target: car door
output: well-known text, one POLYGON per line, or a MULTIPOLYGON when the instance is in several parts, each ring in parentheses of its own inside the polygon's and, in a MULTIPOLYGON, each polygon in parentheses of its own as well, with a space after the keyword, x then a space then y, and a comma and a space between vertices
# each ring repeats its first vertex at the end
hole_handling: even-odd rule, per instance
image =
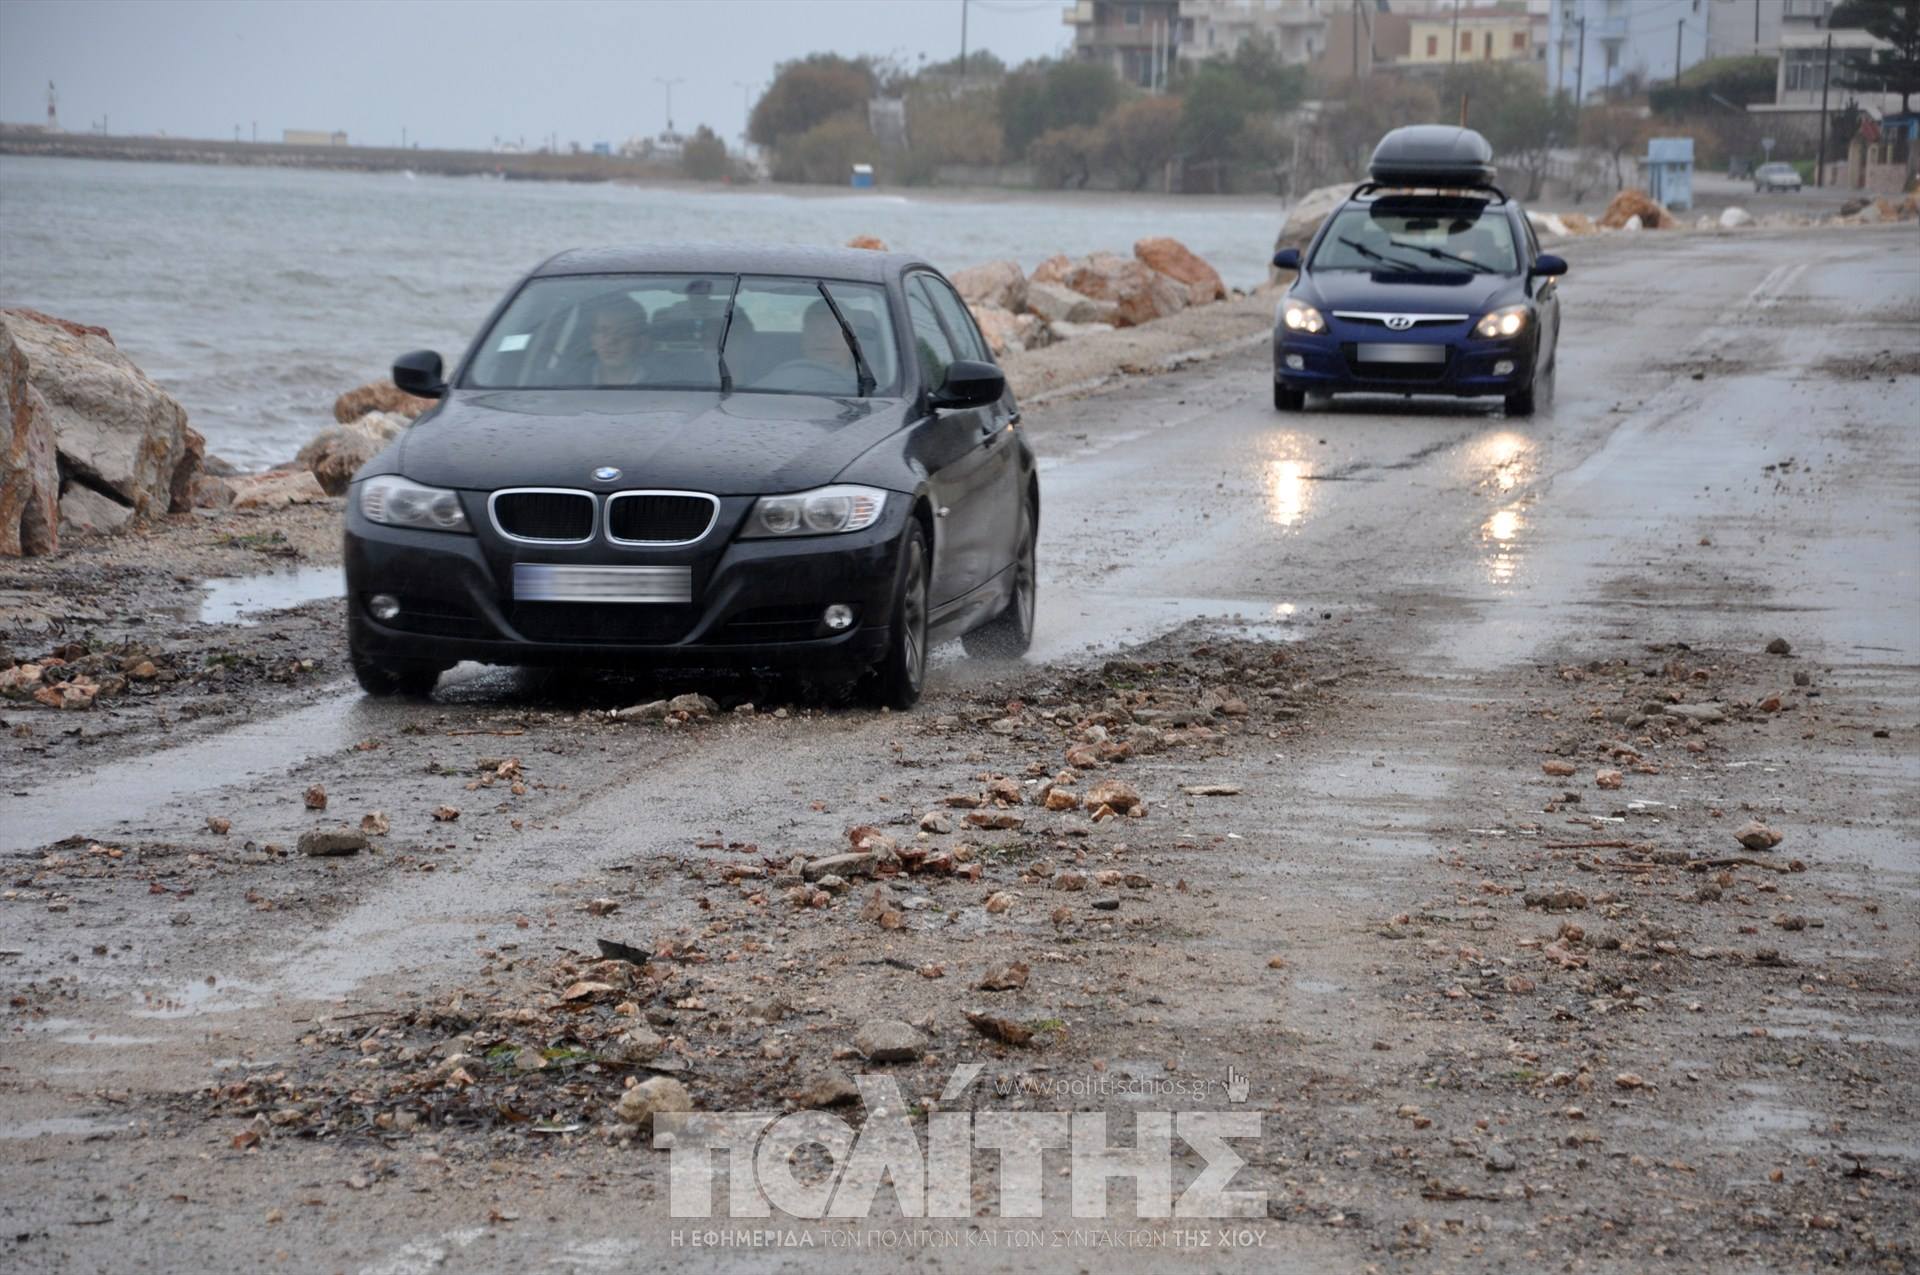
MULTIPOLYGON (((1018 452, 1014 431, 1019 416, 1009 390, 1000 401, 977 410, 984 448, 989 458, 981 492, 994 533, 988 549, 993 563, 988 577, 1010 568, 1018 551, 1018 523, 1021 497, 1018 452)), ((994 364, 990 349, 961 298, 948 282, 932 274, 916 275, 916 283, 925 289, 949 334, 953 346, 960 357, 994 364)))
MULTIPOLYGON (((1529 285, 1538 312, 1541 329, 1537 357, 1549 366, 1556 366, 1557 346, 1560 322, 1560 310, 1558 294, 1558 280, 1552 277, 1530 278, 1529 285)), ((1522 213, 1519 217, 1525 244, 1525 264, 1529 271, 1540 254, 1539 244, 1530 219, 1522 213)))
MULTIPOLYGON (((992 578, 991 541, 993 537, 990 476, 996 460, 987 444, 984 420, 988 409, 933 410, 918 424, 913 449, 926 469, 936 515, 930 595, 934 610, 957 601, 992 578)), ((923 383, 931 393, 943 384, 947 368, 959 356, 929 294, 919 281, 925 276, 916 273, 905 281, 907 314, 923 383)))

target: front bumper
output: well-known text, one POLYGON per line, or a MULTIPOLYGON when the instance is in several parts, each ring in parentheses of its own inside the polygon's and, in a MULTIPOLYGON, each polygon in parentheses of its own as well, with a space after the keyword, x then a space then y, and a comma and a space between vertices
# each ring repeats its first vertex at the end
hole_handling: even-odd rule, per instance
POLYGON ((1465 323, 1437 329, 1417 328, 1405 333, 1335 319, 1325 332, 1311 335, 1276 328, 1273 344, 1275 382, 1291 390, 1322 393, 1356 392, 1474 397, 1504 395, 1526 388, 1533 376, 1535 341, 1532 331, 1508 338, 1476 338, 1465 323), (1438 364, 1365 362, 1357 356, 1361 344, 1444 346, 1446 360, 1438 364), (1511 372, 1497 372, 1494 368, 1503 361, 1512 365, 1511 372))
POLYGON ((462 493, 474 534, 455 534, 375 525, 359 513, 357 491, 349 497, 344 547, 350 639, 357 654, 373 663, 457 663, 796 668, 826 676, 852 676, 872 666, 887 650, 901 533, 910 514, 906 497, 891 498, 879 523, 863 532, 803 538, 734 541, 732 535, 750 502, 729 500, 709 536, 693 546, 643 549, 594 544, 560 547, 514 544, 494 532, 486 519, 484 494, 462 493), (693 579, 692 603, 530 602, 512 596, 515 562, 585 565, 686 565, 693 579), (856 622, 842 633, 828 632, 819 618, 835 602, 852 607, 856 622), (400 614, 382 622, 369 613, 368 598, 383 593, 399 599, 400 614))

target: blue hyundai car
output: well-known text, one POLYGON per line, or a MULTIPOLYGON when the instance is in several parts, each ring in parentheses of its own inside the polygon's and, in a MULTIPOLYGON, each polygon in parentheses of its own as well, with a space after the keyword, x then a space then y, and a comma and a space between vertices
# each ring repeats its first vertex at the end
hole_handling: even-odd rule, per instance
POLYGON ((1277 310, 1273 340, 1275 408, 1289 413, 1303 410, 1308 393, 1327 395, 1361 393, 1503 398, 1508 416, 1528 416, 1551 392, 1560 322, 1557 280, 1568 269, 1563 259, 1543 252, 1522 208, 1495 185, 1491 148, 1476 131, 1427 124, 1397 129, 1381 140, 1370 165, 1370 178, 1322 223, 1304 253, 1291 247, 1273 257, 1276 268, 1298 272, 1277 310))

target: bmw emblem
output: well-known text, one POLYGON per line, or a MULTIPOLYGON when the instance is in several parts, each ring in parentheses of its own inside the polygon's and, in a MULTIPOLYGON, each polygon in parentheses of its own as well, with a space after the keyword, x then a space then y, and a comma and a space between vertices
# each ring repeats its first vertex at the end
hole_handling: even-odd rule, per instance
POLYGON ((594 470, 592 476, 595 480, 603 482, 611 482, 620 478, 622 471, 616 467, 608 466, 602 466, 594 470))

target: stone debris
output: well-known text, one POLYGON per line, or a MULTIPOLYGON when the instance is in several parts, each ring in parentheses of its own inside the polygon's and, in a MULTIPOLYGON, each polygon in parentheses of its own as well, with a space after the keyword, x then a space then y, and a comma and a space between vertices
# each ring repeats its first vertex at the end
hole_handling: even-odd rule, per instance
POLYGON ((876 1019, 865 1022, 854 1034, 852 1044, 868 1061, 878 1063, 912 1062, 918 1059, 925 1050, 925 1037, 909 1023, 895 1019, 876 1019))
POLYGON ((655 1076, 629 1088, 621 1096, 613 1112, 620 1122, 645 1130, 653 1130, 656 1116, 665 1114, 686 1113, 694 1110, 691 1094, 681 1082, 671 1077, 655 1076))
POLYGON ((316 857, 328 857, 352 855, 368 848, 367 834, 342 824, 330 828, 312 829, 302 832, 298 838, 297 847, 301 854, 316 857))
POLYGON ((1026 987, 1030 971, 1029 966, 1022 962, 1011 962, 990 967, 976 985, 979 990, 990 991, 1020 990, 1026 987))

